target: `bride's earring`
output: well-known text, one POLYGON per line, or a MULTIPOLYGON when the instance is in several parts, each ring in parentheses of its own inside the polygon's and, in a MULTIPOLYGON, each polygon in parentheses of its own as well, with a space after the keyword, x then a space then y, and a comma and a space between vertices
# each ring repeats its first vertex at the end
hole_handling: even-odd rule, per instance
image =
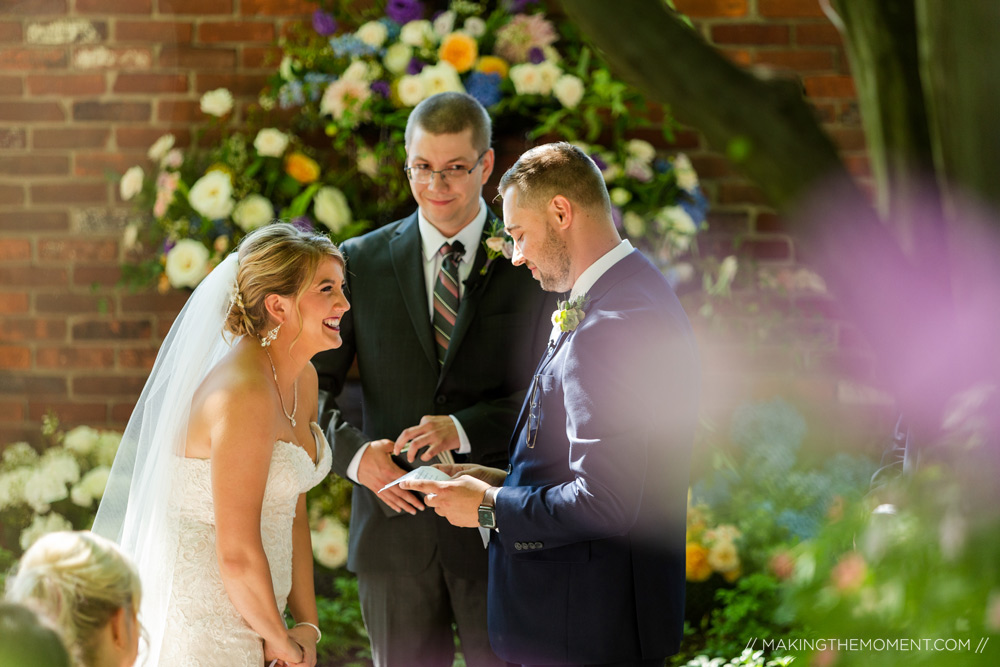
POLYGON ((268 332, 266 336, 261 337, 261 346, 266 347, 270 346, 273 341, 277 338, 279 331, 282 325, 280 322, 278 325, 268 332))

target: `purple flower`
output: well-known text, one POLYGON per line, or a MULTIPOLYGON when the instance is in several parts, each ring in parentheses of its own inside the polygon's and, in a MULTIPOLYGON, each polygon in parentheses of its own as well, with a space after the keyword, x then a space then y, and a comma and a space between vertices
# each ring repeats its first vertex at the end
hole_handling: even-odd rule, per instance
POLYGON ((536 46, 531 48, 529 52, 529 62, 533 64, 540 64, 546 60, 545 55, 542 49, 536 46))
POLYGON ((390 84, 384 80, 375 80, 370 86, 371 90, 384 98, 388 98, 390 96, 391 92, 390 84))
POLYGON ((506 0, 503 4, 505 9, 510 13, 521 13, 530 5, 535 4, 537 0, 506 0))
POLYGON ((467 78, 465 83, 466 91, 481 104, 487 108, 497 103, 501 100, 502 96, 500 89, 501 78, 499 74, 494 72, 488 73, 473 71, 467 78))
POLYGON ((315 31, 319 34, 325 36, 333 34, 337 29, 337 23, 334 17, 330 14, 317 8, 312 15, 312 24, 315 31))
POLYGON ((416 58, 412 58, 407 68, 407 74, 411 75, 415 75, 420 73, 427 64, 416 58))
POLYGON ((389 0, 386 5, 385 14, 398 24, 402 25, 410 21, 422 18, 425 10, 423 4, 420 0, 389 0))
POLYGON ((290 222, 294 227, 307 232, 314 231, 315 228, 313 220, 307 215, 303 215, 292 220, 290 222))
POLYGON ((162 251, 165 256, 177 244, 173 239, 168 238, 164 240, 163 245, 162 251))
POLYGON ((603 171, 607 169, 608 165, 606 161, 601 158, 598 154, 591 154, 590 156, 599 170, 603 171))

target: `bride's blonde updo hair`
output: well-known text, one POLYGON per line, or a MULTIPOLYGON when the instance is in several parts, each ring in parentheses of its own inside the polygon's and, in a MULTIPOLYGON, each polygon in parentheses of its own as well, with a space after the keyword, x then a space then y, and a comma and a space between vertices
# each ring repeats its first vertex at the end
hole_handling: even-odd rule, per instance
POLYGON ((136 568, 114 543, 88 531, 74 532, 63 531, 46 534, 40 538, 22 555, 16 574, 7 581, 7 600, 32 605, 55 623, 74 659, 74 664, 88 666, 94 664, 99 631, 107 625, 119 609, 125 609, 127 618, 133 618, 141 603, 141 582, 136 568))
POLYGON ((345 265, 344 255, 328 237, 314 232, 302 230, 288 223, 274 223, 250 232, 239 245, 236 290, 225 325, 226 331, 238 336, 249 335, 259 337, 268 326, 268 315, 264 301, 269 294, 295 298, 296 306, 301 295, 310 285, 322 259, 329 256, 345 265))

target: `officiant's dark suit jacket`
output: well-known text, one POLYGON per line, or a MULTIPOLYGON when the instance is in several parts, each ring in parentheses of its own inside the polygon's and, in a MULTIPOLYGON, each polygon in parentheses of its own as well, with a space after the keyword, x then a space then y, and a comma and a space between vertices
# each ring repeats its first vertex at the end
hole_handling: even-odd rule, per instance
MULTIPOLYGON (((335 401, 328 401, 325 407, 326 429, 333 448, 333 470, 344 477, 355 452, 368 441, 385 438, 395 440, 404 429, 418 424, 423 415, 455 415, 462 424, 471 442, 471 454, 455 459, 501 467, 507 466, 509 438, 534 365, 545 346, 553 304, 524 267, 515 267, 502 255, 490 262, 484 276, 480 270, 488 264, 485 250, 480 243, 471 274, 465 284, 450 345, 442 368, 435 351, 416 212, 406 218, 344 243, 341 247, 347 258, 348 295, 352 308, 341 321, 342 346, 314 357, 322 388, 332 398, 339 395, 352 362, 356 356, 363 396, 363 423, 351 425, 338 418, 335 401)), ((349 569, 355 572, 417 573, 426 568, 437 550, 443 567, 465 578, 486 578, 486 555, 478 532, 454 528, 430 509, 411 515, 394 512, 366 488, 355 484, 349 538, 349 569)), ((490 212, 485 226, 488 230, 494 217, 490 212)))
POLYGON ((682 633, 684 602, 686 496, 699 390, 698 355, 688 319, 662 274, 636 250, 611 267, 591 288, 583 320, 574 331, 562 333, 541 359, 511 442, 511 471, 496 499, 497 529, 491 536, 488 608, 491 645, 500 658, 520 664, 593 664, 660 658, 677 652, 682 633))

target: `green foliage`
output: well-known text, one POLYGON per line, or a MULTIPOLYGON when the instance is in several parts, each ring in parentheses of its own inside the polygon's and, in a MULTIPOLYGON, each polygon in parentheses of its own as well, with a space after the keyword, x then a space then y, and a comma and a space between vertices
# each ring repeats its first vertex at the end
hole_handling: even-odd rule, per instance
POLYGON ((368 636, 363 623, 358 596, 358 586, 356 578, 347 572, 336 577, 334 581, 335 595, 331 597, 317 596, 317 607, 319 618, 319 625, 323 630, 323 638, 318 646, 318 666, 359 667, 370 664, 368 660, 371 656, 368 636))

